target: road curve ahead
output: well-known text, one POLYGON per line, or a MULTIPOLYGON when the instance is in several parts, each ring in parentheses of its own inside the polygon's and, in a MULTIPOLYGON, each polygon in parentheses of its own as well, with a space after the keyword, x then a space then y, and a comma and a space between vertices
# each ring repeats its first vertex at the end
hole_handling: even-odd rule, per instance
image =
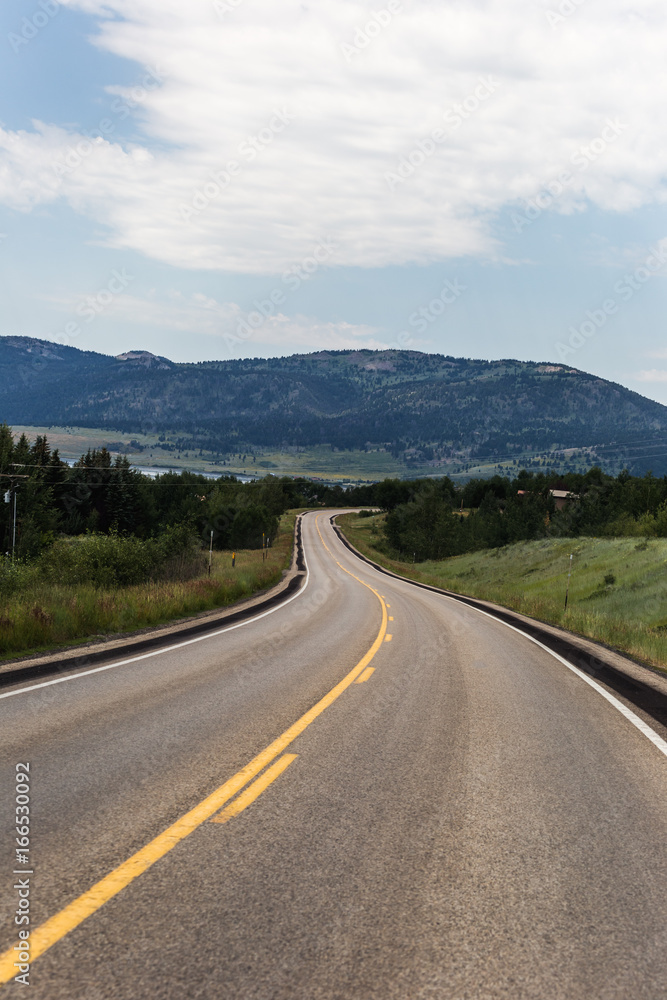
POLYGON ((3 946, 1 996, 52 1000, 228 1000, 562 1000, 656 1000, 667 996, 667 761, 662 749, 583 679, 526 637, 467 606, 383 575, 354 556, 334 534, 326 512, 303 516, 307 584, 291 602, 242 625, 102 669, 0 691, 3 946), (30 853, 17 860, 15 839, 16 765, 29 763, 30 853), (30 938, 18 945, 15 915, 28 911, 30 938), (14 980, 29 949, 33 959, 26 986, 14 980))

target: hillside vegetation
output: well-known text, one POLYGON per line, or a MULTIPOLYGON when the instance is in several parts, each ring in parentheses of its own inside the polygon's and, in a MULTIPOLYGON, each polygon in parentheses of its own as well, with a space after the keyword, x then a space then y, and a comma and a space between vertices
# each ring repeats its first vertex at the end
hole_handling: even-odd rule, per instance
POLYGON ((560 477, 552 473, 534 474, 523 469, 515 479, 498 476, 487 479, 475 479, 458 488, 447 477, 409 482, 386 481, 375 485, 373 501, 389 513, 382 528, 389 551, 399 557, 406 555, 417 561, 440 558, 546 537, 608 536, 667 537, 667 477, 657 478, 650 472, 642 477, 632 477, 625 470, 616 477, 607 476, 597 467, 583 474, 570 474, 560 477))
POLYGON ((335 450, 385 451, 411 468, 467 472, 472 464, 533 461, 565 468, 572 453, 616 473, 625 465, 633 471, 667 468, 667 408, 623 387, 568 366, 508 360, 484 361, 405 351, 335 351, 289 357, 180 364, 139 351, 115 358, 24 337, 1 337, 0 342, 0 417, 24 425, 108 428, 118 434, 147 433, 169 437, 173 448, 196 451, 224 462, 226 456, 266 449, 307 448, 326 445, 335 450))
MULTIPOLYGON (((468 553, 486 553, 485 559, 499 559, 498 553, 515 552, 499 580, 522 578, 522 552, 511 543, 575 546, 586 544, 588 536, 626 536, 636 553, 645 553, 667 535, 667 477, 606 476, 599 468, 559 478, 556 474, 521 471, 515 479, 498 476, 470 481, 458 488, 446 477, 408 481, 391 479, 346 490, 302 479, 272 477, 245 483, 226 475, 216 480, 187 472, 151 478, 132 468, 125 457, 112 458, 107 450, 89 450, 71 467, 62 461, 44 436, 15 439, 9 427, 0 424, 0 471, 8 502, 0 504, 0 652, 15 652, 39 645, 71 641, 93 634, 128 630, 229 602, 275 580, 271 575, 279 523, 290 508, 376 506, 386 512, 375 545, 389 557, 404 561, 405 554, 428 568, 453 565, 439 560, 468 553), (206 553, 211 545, 216 553, 252 549, 229 577, 206 579, 206 553)), ((626 648, 629 619, 614 619, 615 632, 602 636, 597 607, 610 607, 616 580, 628 581, 625 565, 623 578, 612 568, 605 571, 604 588, 590 584, 577 626, 626 648)), ((552 605, 542 603, 551 592, 548 585, 544 593, 521 589, 487 595, 509 603, 531 600, 529 613, 555 615, 552 605)), ((655 631, 667 622, 637 619, 655 631)), ((539 581, 538 567, 529 566, 525 574, 539 581)), ((465 571, 475 583, 477 561, 465 571)), ((643 607, 652 606, 647 593, 642 590, 643 607)), ((662 608, 660 590, 655 608, 662 608)), ((638 590, 637 576, 630 583, 638 590)))
POLYGON ((208 560, 201 551, 192 554, 192 560, 179 572, 179 565, 171 565, 170 571, 151 575, 141 564, 142 549, 132 552, 134 538, 90 537, 58 543, 38 560, 13 567, 0 563, 0 655, 5 659, 41 650, 112 637, 228 605, 277 584, 291 561, 295 515, 284 515, 272 546, 264 553, 260 550, 237 550, 233 567, 231 552, 214 551, 210 578, 208 574, 208 560))
POLYGON ((342 515, 337 521, 351 542, 366 555, 401 575, 462 594, 490 601, 607 644, 653 666, 667 668, 667 538, 598 538, 580 537, 573 539, 544 538, 418 564, 393 558, 387 553, 382 530, 385 514, 368 517, 342 515), (564 606, 571 553, 573 557, 567 612, 564 606))

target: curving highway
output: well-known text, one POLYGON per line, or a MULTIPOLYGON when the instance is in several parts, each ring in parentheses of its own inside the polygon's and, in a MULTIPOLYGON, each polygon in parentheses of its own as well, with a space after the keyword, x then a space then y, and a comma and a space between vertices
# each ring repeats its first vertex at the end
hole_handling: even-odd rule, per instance
POLYGON ((16 913, 29 911, 29 994, 35 1000, 191 1000, 505 1000, 658 1000, 667 994, 667 762, 660 734, 653 740, 607 698, 553 655, 513 629, 460 603, 385 576, 355 557, 337 538, 325 513, 303 516, 306 585, 288 602, 241 625, 102 667, 0 691, 3 934, 0 997, 26 996, 19 974, 16 913), (17 861, 15 835, 16 769, 29 762, 30 854, 17 861))

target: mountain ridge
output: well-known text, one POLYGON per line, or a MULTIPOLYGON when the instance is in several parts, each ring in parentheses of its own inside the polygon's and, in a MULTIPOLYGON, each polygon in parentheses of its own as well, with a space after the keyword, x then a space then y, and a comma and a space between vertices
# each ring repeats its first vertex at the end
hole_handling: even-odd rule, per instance
POLYGON ((222 454, 244 448, 288 448, 326 445, 336 449, 385 449, 398 456, 434 464, 483 458, 490 461, 528 453, 555 453, 584 448, 603 464, 613 451, 635 469, 657 455, 657 468, 667 470, 667 407, 624 387, 565 364, 504 359, 488 361, 401 350, 320 351, 278 358, 180 363, 137 348, 116 357, 32 338, 0 336, 0 420, 23 425, 71 425, 114 429, 123 432, 165 432, 187 434, 198 447, 222 454))

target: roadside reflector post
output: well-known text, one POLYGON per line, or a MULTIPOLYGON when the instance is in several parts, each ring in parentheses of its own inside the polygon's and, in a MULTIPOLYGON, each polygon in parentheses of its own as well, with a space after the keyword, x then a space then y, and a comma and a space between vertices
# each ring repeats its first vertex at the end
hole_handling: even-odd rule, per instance
POLYGON ((209 560, 208 568, 208 572, 209 578, 211 575, 212 552, 213 540, 213 536, 214 532, 211 528, 210 535, 209 560))
POLYGON ((232 566, 234 569, 235 565, 235 552, 233 552, 232 557, 232 566))
POLYGON ((565 603, 564 610, 567 610, 569 591, 570 581, 572 570, 572 564, 573 556, 574 555, 570 554, 569 559, 569 566, 567 582, 565 599, 565 603))

